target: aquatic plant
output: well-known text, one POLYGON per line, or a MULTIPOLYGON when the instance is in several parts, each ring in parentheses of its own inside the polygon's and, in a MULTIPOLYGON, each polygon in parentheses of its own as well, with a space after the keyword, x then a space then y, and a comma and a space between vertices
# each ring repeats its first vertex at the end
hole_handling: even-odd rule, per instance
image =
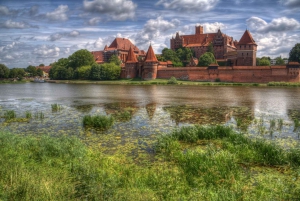
POLYGON ((7 110, 9 111, 5 111, 4 116, 5 120, 8 120, 16 118, 16 114, 14 110, 7 110))
POLYGON ((44 114, 41 110, 40 112, 35 112, 34 116, 36 120, 37 119, 42 119, 40 120, 44 119, 44 114))
POLYGON ((28 119, 32 118, 32 113, 30 111, 26 111, 25 114, 26 118, 28 119))
POLYGON ((61 110, 62 107, 60 107, 62 106, 56 103, 55 104, 51 104, 52 112, 56 112, 61 110))
POLYGON ((90 127, 92 127, 104 130, 109 129, 114 123, 114 118, 111 116, 97 115, 93 116, 89 115, 85 115, 83 118, 83 126, 90 127))
POLYGON ((277 129, 280 131, 282 131, 283 125, 283 119, 278 119, 277 122, 278 120, 277 125, 278 125, 277 129))

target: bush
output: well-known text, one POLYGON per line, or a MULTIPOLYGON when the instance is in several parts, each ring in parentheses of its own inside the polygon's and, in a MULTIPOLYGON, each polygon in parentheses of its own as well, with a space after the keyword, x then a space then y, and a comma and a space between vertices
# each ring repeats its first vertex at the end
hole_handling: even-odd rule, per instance
POLYGON ((85 115, 83 119, 83 125, 87 127, 91 127, 98 128, 104 130, 106 130, 110 128, 114 123, 114 118, 110 116, 99 115, 93 116, 89 115, 85 115))
POLYGON ((178 84, 178 83, 176 78, 172 76, 168 81, 167 83, 170 84, 178 84))

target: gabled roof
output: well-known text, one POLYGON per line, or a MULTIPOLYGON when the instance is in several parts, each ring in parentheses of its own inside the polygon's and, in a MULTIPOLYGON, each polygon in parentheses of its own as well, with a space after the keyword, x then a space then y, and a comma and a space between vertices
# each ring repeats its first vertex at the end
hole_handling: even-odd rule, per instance
POLYGON ((138 62, 135 54, 133 51, 134 50, 130 47, 127 58, 126 63, 137 63, 138 62))
POLYGON ((96 62, 97 63, 103 63, 104 61, 103 51, 92 51, 94 52, 90 52, 93 54, 94 58, 94 59, 96 62))
POLYGON ((253 38, 252 37, 252 36, 248 30, 246 30, 240 40, 238 44, 239 45, 251 44, 255 44, 256 46, 256 44, 253 38))
POLYGON ((50 73, 49 72, 51 68, 51 66, 38 66, 35 68, 40 69, 46 73, 50 73))
POLYGON ((130 48, 131 46, 133 49, 133 51, 138 52, 140 51, 136 46, 132 44, 132 43, 129 39, 123 38, 115 38, 115 40, 111 43, 109 47, 104 50, 127 50, 127 52, 130 48))
POLYGON ((158 62, 158 61, 152 47, 152 45, 150 45, 147 53, 145 58, 145 62, 158 62))

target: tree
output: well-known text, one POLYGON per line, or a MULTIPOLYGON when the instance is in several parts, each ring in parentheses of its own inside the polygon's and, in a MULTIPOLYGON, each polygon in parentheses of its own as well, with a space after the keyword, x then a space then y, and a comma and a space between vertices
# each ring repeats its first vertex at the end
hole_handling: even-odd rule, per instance
POLYGON ((89 79, 91 70, 91 66, 82 66, 78 68, 77 68, 75 72, 75 78, 80 79, 89 79))
POLYGON ((44 67, 45 65, 44 64, 40 64, 39 67, 44 67))
POLYGON ((39 67, 37 70, 37 76, 43 76, 43 72, 39 67))
POLYGON ((285 63, 283 59, 280 57, 282 56, 278 57, 277 56, 275 65, 284 65, 285 63))
POLYGON ((176 52, 170 49, 166 48, 165 47, 162 51, 162 56, 165 61, 169 61, 168 60, 172 61, 173 65, 176 67, 178 67, 183 66, 183 65, 180 59, 177 55, 176 52))
POLYGON ((110 57, 109 62, 112 63, 113 63, 117 65, 118 66, 122 65, 121 64, 121 61, 117 55, 114 54, 110 57))
POLYGON ((206 67, 213 63, 217 63, 215 58, 213 54, 214 53, 208 52, 204 53, 204 54, 200 56, 198 64, 198 66, 204 66, 206 67))
POLYGON ((117 64, 111 63, 105 63, 100 65, 98 64, 93 64, 91 68, 91 74, 90 78, 94 80, 114 80, 119 78, 120 76, 121 71, 121 67, 116 65, 117 64))
POLYGON ((259 62, 259 66, 270 66, 271 65, 269 60, 265 58, 262 58, 259 62))
POLYGON ((296 43, 298 44, 294 44, 296 45, 290 50, 289 55, 289 61, 296 62, 300 62, 300 43, 296 43))
POLYGON ((89 51, 85 49, 81 49, 73 53, 72 55, 68 57, 69 62, 69 66, 73 68, 74 70, 78 68, 78 67, 85 66, 91 66, 94 62, 95 64, 94 56, 89 51))
POLYGON ((31 77, 37 76, 37 68, 34 66, 30 65, 24 70, 29 74, 30 74, 31 77))
POLYGON ((24 76, 26 72, 25 71, 23 68, 14 68, 10 70, 10 72, 9 77, 12 78, 17 78, 22 79, 24 76))
POLYGON ((193 55, 193 53, 191 49, 190 48, 182 47, 176 50, 176 54, 179 59, 182 62, 187 61, 191 60, 190 59, 193 55))
POLYGON ((5 64, 0 64, 0 78, 8 78, 9 76, 10 71, 9 68, 4 65, 5 64))

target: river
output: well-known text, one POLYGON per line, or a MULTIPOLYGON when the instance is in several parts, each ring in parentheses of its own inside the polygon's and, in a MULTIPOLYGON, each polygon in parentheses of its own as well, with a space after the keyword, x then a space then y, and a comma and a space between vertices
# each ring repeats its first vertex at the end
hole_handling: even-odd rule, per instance
POLYGON ((299 132, 294 123, 300 119, 300 88, 257 87, 199 86, 159 85, 142 86, 120 85, 74 84, 32 83, 24 84, 0 84, 0 130, 22 135, 39 135, 44 134, 56 136, 60 135, 77 136, 88 144, 95 144, 106 147, 115 148, 131 143, 141 146, 145 144, 144 148, 148 149, 146 141, 156 135, 169 132, 181 126, 197 124, 228 124, 240 131, 270 139, 278 139, 288 141, 299 141, 299 132), (93 115, 98 114, 116 116, 125 111, 129 111, 132 117, 125 119, 118 119, 112 128, 106 131, 100 131, 92 129, 87 129, 82 126, 82 116, 89 114, 93 115), (18 117, 25 117, 26 112, 32 113, 32 118, 27 122, 5 122, 4 113, 9 110, 14 110, 18 117), (58 111, 52 111, 51 104, 60 104, 62 109, 58 111), (43 114, 43 118, 39 118, 39 114, 43 114))

